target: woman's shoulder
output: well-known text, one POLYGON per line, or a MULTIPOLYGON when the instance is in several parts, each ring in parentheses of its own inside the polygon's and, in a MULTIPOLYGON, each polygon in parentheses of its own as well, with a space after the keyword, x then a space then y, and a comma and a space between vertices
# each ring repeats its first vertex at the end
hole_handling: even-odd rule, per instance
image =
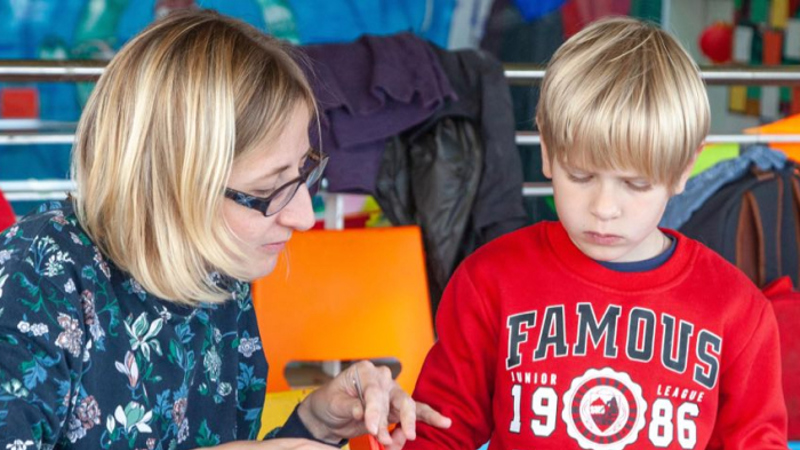
POLYGON ((55 279, 63 275, 71 268, 89 265, 97 258, 98 250, 80 226, 69 202, 49 202, 39 207, 36 211, 23 217, 15 224, 0 234, 0 265, 7 276, 14 271, 36 277, 55 279))
POLYGON ((0 249, 24 253, 34 251, 37 247, 49 245, 56 245, 61 248, 93 248, 94 246, 91 240, 79 224, 70 202, 47 202, 29 214, 24 216, 15 224, 0 234, 0 249))

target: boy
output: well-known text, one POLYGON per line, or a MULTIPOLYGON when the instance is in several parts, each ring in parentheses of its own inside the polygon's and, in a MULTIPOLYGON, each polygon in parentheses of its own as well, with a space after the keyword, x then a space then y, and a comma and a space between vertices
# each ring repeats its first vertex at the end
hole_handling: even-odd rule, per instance
POLYGON ((553 56, 542 84, 537 119, 542 138, 543 173, 552 180, 559 222, 541 223, 497 239, 467 258, 451 279, 436 317, 439 340, 428 356, 414 395, 454 420, 448 431, 419 426, 417 441, 407 443, 406 449, 475 449, 490 439, 490 449, 786 449, 786 412, 781 388, 779 343, 775 318, 769 303, 746 277, 712 251, 676 232, 656 228, 669 198, 683 189, 709 126, 708 100, 697 67, 678 43, 664 31, 633 19, 617 18, 595 23, 567 41, 553 56))

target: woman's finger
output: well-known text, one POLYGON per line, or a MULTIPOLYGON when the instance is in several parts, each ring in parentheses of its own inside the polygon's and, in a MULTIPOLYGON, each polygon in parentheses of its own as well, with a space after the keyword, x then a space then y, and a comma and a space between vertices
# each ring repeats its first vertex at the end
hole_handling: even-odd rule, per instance
POLYGON ((407 440, 407 436, 400 427, 396 427, 391 434, 392 441, 391 444, 385 445, 384 444, 385 450, 399 450, 403 447, 407 440))
POLYGON ((387 367, 383 366, 379 367, 371 366, 365 388, 365 399, 367 404, 365 414, 365 424, 368 430, 383 444, 387 444, 391 442, 391 437, 388 430, 389 420, 389 415, 391 411, 390 397, 392 390, 395 385, 391 375, 391 371, 387 367))
POLYGON ((391 405, 392 411, 390 418, 391 422, 399 421, 400 427, 403 431, 404 435, 410 440, 414 440, 416 436, 416 423, 417 417, 416 406, 416 402, 402 390, 396 383, 392 393, 391 405))

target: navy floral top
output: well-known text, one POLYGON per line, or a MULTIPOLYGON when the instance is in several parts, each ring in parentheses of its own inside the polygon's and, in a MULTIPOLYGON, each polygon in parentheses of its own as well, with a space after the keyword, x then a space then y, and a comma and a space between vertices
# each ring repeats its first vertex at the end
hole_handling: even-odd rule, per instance
POLYGON ((146 293, 138 283, 104 258, 80 227, 69 203, 50 203, 0 235, 0 450, 52 449, 180 449, 210 446, 233 440, 256 439, 266 388, 267 364, 261 346, 248 283, 217 278, 213 280, 230 291, 232 300, 223 304, 189 308, 165 301, 146 293))

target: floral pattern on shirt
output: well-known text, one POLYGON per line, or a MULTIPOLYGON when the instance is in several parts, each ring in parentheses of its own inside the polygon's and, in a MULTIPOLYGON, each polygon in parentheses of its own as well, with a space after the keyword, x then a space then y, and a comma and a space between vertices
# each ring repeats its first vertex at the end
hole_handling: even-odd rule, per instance
POLYGON ((213 275, 212 280, 231 293, 231 300, 222 304, 189 308, 162 300, 147 293, 138 282, 106 259, 79 226, 69 203, 53 202, 0 234, 0 356, 0 449, 12 450, 45 449, 156 449, 171 450, 216 445, 232 440, 253 439, 257 436, 266 385, 267 364, 263 354, 248 284, 213 275))

